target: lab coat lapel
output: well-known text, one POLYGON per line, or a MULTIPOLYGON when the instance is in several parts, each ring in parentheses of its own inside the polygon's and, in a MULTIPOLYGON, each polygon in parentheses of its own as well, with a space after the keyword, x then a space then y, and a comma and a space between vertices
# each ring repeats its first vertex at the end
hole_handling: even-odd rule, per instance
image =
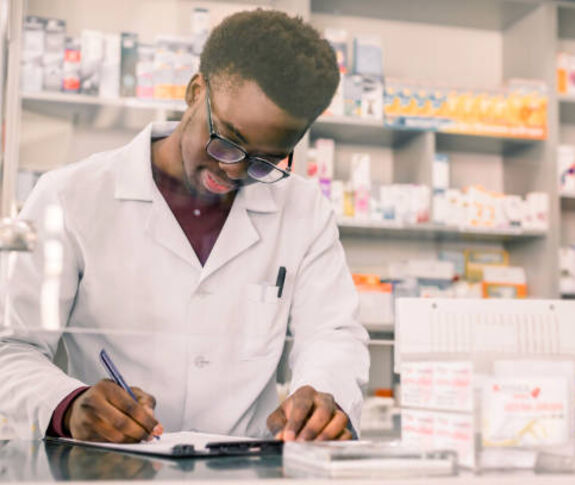
POLYGON ((169 250, 186 262, 199 270, 201 269, 201 265, 193 248, 169 207, 157 188, 153 198, 153 206, 147 224, 147 230, 155 241, 169 250))
MULTIPOLYGON (((121 152, 122 162, 117 165, 115 196, 118 200, 130 201, 151 202, 146 227, 146 231, 156 242, 169 250, 186 262, 201 270, 200 263, 192 247, 176 219, 156 185, 153 179, 151 164, 151 145, 152 124, 150 124, 129 144, 121 152)), ((166 126, 173 130, 177 123, 166 126)), ((162 129, 162 125, 154 125, 155 130, 158 126, 162 129)))
POLYGON ((203 280, 230 261, 238 256, 260 240, 262 236, 258 231, 252 219, 262 213, 276 213, 278 209, 273 197, 271 187, 264 184, 258 183, 249 186, 243 187, 236 196, 232 208, 213 249, 203 269, 201 279, 203 280))

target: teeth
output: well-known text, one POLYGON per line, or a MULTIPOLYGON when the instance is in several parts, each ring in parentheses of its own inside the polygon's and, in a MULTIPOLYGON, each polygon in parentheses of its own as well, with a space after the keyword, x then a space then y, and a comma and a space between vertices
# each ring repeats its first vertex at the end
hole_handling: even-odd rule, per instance
POLYGON ((205 175, 206 181, 211 188, 215 191, 220 192, 227 192, 233 188, 231 185, 226 183, 218 177, 210 172, 206 170, 205 175))

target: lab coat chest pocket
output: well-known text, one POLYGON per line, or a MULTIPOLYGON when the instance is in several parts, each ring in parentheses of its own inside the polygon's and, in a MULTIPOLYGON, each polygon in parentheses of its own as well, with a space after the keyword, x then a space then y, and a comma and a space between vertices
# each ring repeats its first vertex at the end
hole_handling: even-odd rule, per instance
POLYGON ((281 325, 277 320, 280 304, 280 299, 277 295, 278 287, 262 284, 248 284, 245 289, 243 316, 240 344, 240 358, 246 361, 273 355, 275 348, 282 344, 282 336, 281 325))

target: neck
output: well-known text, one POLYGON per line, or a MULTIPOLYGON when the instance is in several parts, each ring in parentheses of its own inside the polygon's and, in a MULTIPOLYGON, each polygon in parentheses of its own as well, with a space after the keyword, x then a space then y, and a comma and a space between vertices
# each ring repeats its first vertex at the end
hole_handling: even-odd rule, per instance
POLYGON ((167 137, 153 141, 151 145, 151 150, 152 164, 161 171, 175 178, 182 180, 184 175, 183 173, 181 160, 179 163, 174 163, 181 158, 181 154, 179 153, 177 141, 174 136, 177 132, 174 132, 167 137))

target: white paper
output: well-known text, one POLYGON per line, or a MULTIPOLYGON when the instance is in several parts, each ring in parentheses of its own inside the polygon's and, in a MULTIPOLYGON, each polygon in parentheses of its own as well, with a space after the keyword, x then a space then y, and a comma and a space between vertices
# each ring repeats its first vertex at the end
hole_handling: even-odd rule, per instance
POLYGON ((253 440, 253 438, 214 434, 186 431, 184 432, 165 433, 161 435, 160 439, 154 439, 148 442, 143 442, 132 444, 83 441, 79 440, 64 438, 60 438, 60 440, 76 444, 92 446, 128 452, 132 452, 152 454, 171 455, 173 447, 177 445, 193 445, 196 452, 207 452, 206 444, 214 442, 227 442, 248 441, 253 440))

